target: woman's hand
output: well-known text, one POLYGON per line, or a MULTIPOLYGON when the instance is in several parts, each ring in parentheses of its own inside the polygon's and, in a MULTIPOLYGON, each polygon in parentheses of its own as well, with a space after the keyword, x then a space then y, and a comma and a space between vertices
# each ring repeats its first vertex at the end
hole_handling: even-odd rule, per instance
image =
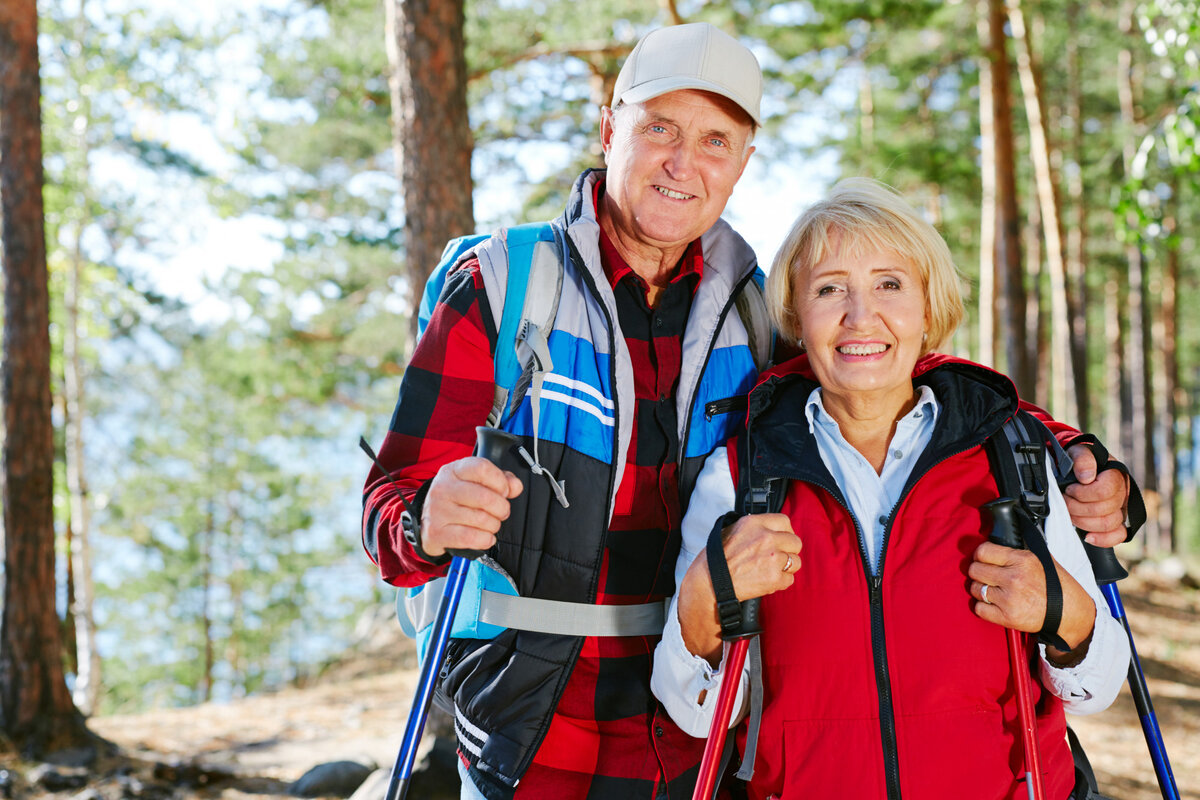
MULTIPOLYGON (((1037 633, 1045 620, 1047 602, 1045 574, 1036 556, 1027 550, 1019 550, 986 541, 976 549, 967 574, 972 580, 968 591, 976 600, 974 611, 981 619, 1024 632, 1037 633)), ((1055 566, 1063 592, 1063 611, 1058 633, 1073 650, 1090 638, 1095 622, 1095 605, 1091 597, 1071 575, 1055 562, 1055 566)), ((1063 651, 1048 646, 1048 653, 1053 657, 1065 656, 1063 651)))
MULTIPOLYGON (((763 514, 743 517, 722 532, 723 547, 736 596, 741 601, 770 594, 790 586, 800 566, 801 540, 794 534, 789 517, 782 514, 763 514)), ((714 592, 706 558, 701 555, 692 562, 678 590, 678 611, 684 642, 690 652, 705 658, 715 666, 720 660, 722 649, 721 631, 714 592)))

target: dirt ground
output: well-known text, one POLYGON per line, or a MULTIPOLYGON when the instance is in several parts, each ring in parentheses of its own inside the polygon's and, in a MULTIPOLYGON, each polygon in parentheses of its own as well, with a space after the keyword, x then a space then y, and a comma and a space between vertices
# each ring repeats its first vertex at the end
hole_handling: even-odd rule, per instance
MULTIPOLYGON (((236 798, 284 795, 287 785, 317 763, 346 759, 389 767, 399 747, 416 676, 411 647, 403 640, 389 639, 312 687, 250 698, 231 703, 93 719, 91 728, 142 760, 171 764, 195 764, 228 771, 238 778, 197 792, 193 796, 236 798)), ((1200 800, 1200 592, 1148 572, 1126 579, 1120 585, 1181 797, 1200 800)), ((1097 773, 1102 790, 1118 800, 1152 800, 1161 796, 1134 706, 1127 687, 1115 705, 1099 716, 1070 718, 1097 773)), ((59 796, 79 798, 78 792, 59 796)))

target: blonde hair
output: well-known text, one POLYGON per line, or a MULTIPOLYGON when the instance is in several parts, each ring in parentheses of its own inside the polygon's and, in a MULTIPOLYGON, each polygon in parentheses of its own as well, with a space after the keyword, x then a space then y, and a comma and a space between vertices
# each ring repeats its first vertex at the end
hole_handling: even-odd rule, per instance
POLYGON ((795 222, 776 255, 766 282, 766 298, 770 315, 781 337, 793 344, 797 344, 796 285, 803 274, 827 258, 839 254, 854 257, 875 251, 891 252, 909 260, 918 267, 926 294, 927 336, 922 345, 921 355, 942 348, 964 317, 963 279, 944 240, 932 225, 924 219, 891 187, 869 178, 848 178, 837 183, 825 199, 806 209, 795 222))

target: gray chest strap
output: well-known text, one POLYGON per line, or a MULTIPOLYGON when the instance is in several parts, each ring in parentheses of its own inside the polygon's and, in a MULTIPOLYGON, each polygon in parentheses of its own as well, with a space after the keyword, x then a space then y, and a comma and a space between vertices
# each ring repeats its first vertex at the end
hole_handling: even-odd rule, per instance
POLYGON ((509 628, 569 636, 592 636, 609 637, 661 635, 665 624, 667 601, 633 605, 597 605, 556 601, 494 593, 485 590, 482 594, 480 617, 482 622, 509 628))
MULTIPOLYGON (((660 636, 665 625, 668 600, 634 605, 595 605, 517 596, 483 589, 479 593, 478 622, 499 627, 568 636, 618 637, 625 636, 660 636)), ((445 579, 438 578, 426 585, 425 590, 412 596, 401 590, 397 596, 397 612, 402 626, 411 637, 431 625, 436 617, 445 579)))

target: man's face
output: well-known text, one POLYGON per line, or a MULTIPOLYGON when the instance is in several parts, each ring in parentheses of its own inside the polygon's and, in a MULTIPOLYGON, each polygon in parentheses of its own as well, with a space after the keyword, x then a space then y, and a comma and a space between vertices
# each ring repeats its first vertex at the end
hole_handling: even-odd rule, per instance
POLYGON ((619 239, 665 249, 684 246, 708 230, 718 220, 754 148, 750 144, 752 130, 749 117, 730 101, 718 95, 696 90, 680 90, 614 110, 603 109, 601 136, 608 167, 605 188, 610 214, 619 239))

